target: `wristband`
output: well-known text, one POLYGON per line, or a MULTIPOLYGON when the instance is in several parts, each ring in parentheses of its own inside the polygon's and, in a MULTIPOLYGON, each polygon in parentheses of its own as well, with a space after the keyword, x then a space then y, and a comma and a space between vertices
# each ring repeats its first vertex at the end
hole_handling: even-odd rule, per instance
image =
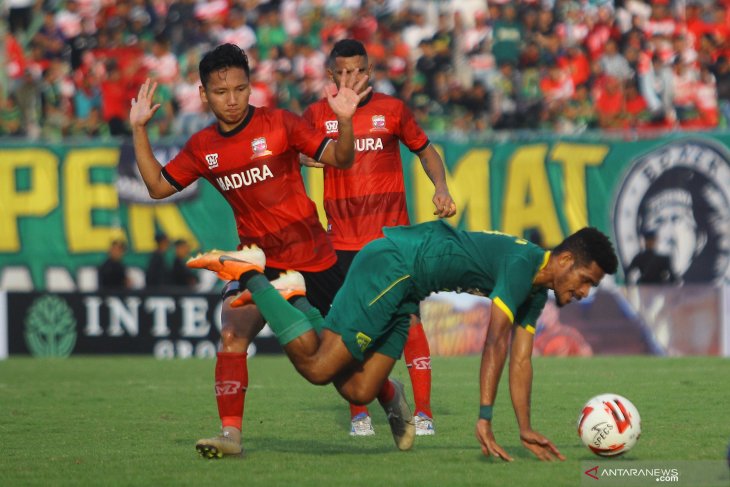
POLYGON ((479 419, 484 419, 490 421, 492 420, 493 412, 493 406, 491 405, 480 405, 479 412, 479 419))

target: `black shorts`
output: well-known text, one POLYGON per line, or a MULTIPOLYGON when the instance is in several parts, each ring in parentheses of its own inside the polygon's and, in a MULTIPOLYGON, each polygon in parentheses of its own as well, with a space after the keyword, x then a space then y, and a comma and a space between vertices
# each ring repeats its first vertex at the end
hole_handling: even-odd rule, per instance
MULTIPOLYGON (((314 272, 301 272, 305 280, 306 288, 307 298, 312 305, 319 309, 323 316, 326 316, 337 292, 343 283, 345 274, 336 263, 329 268, 322 271, 314 272)), ((229 296, 238 294, 241 289, 239 281, 230 281, 223 287, 222 294, 224 299, 229 296)), ((264 273, 269 280, 275 280, 285 270, 270 267, 266 267, 264 273)))
POLYGON ((359 251, 347 250, 336 250, 337 257, 338 259, 337 263, 341 269, 344 275, 346 275, 350 268, 353 260, 359 251))

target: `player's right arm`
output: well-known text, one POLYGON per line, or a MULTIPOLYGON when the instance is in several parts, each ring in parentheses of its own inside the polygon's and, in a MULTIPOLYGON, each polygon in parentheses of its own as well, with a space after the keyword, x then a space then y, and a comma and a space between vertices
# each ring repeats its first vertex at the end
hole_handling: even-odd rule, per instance
POLYGON ((480 416, 476 425, 476 436, 481 446, 482 451, 485 456, 493 455, 506 461, 512 461, 512 459, 496 441, 492 430, 491 409, 496 399, 498 386, 507 355, 512 320, 500 306, 493 304, 491 308, 491 314, 489 326, 481 360, 480 375, 480 416), (486 407, 490 414, 482 414, 486 407))
POLYGON ((155 199, 162 199, 174 194, 177 190, 162 176, 162 165, 154 156, 146 129, 146 125, 152 118, 161 105, 152 103, 153 96, 157 86, 156 82, 152 84, 148 78, 141 86, 136 99, 132 99, 129 118, 132 131, 135 156, 140 173, 151 197, 155 199))

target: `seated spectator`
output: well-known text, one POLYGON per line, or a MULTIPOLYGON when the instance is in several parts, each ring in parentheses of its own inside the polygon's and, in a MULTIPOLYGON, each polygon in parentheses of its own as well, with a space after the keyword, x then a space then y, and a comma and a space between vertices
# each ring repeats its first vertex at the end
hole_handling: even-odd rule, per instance
POLYGON ((621 81, 627 80, 633 77, 633 71, 625 57, 618 51, 618 45, 613 39, 609 39, 606 43, 600 61, 604 73, 621 81))
POLYGON ((98 268, 98 284, 99 290, 106 291, 118 291, 130 288, 130 282, 127 276, 127 270, 125 265, 122 260, 126 252, 127 247, 125 242, 121 240, 113 240, 109 249, 107 258, 98 268))
POLYGON ((19 136, 24 134, 22 120, 22 114, 14 94, 10 94, 4 99, 0 98, 0 136, 19 136))
POLYGON ((671 123, 675 118, 672 103, 672 75, 671 71, 664 63, 658 55, 654 55, 651 60, 651 64, 644 68, 640 68, 639 75, 639 91, 646 103, 651 116, 651 120, 654 125, 663 124, 667 122, 671 123))
POLYGON ((492 51, 497 62, 508 61, 516 64, 519 59, 520 52, 524 38, 524 28, 517 18, 516 8, 513 4, 508 3, 501 6, 501 18, 497 20, 493 23, 492 46, 492 51))
POLYGON ((639 92, 635 82, 633 80, 625 81, 624 87, 625 93, 625 112, 626 122, 625 126, 628 128, 637 128, 644 127, 649 123, 651 116, 646 102, 639 92))
POLYGON ((185 78, 174 85, 174 99, 177 107, 177 111, 173 125, 173 130, 176 135, 182 135, 189 136, 211 123, 210 117, 206 113, 207 107, 204 106, 199 94, 200 81, 198 71, 195 67, 191 66, 186 70, 185 78))
POLYGON ((604 89, 599 92, 595 101, 597 116, 598 114, 598 127, 605 129, 615 129, 623 127, 623 123, 625 115, 624 110, 624 93, 622 88, 621 81, 613 77, 607 77, 604 89))
POLYGON ((579 130, 588 129, 592 129, 597 127, 597 115, 595 105, 591 99, 587 85, 583 84, 576 87, 575 93, 573 97, 568 103, 576 108, 576 121, 579 130))
POLYGON ((167 285, 171 277, 170 268, 167 263, 167 254, 170 244, 169 238, 163 233, 157 233, 154 237, 156 246, 149 259, 145 275, 145 283, 147 288, 158 288, 167 285))
POLYGON ((693 67, 684 62, 680 59, 676 59, 673 64, 672 69, 672 104, 678 120, 680 124, 696 118, 697 114, 695 103, 695 93, 697 78, 697 73, 693 67))
POLYGON ((179 239, 174 242, 174 257, 170 275, 170 280, 169 285, 177 287, 188 288, 193 288, 198 282, 198 277, 191 269, 186 266, 186 262, 190 257, 190 245, 185 239, 179 239))
POLYGON ((698 117, 686 126, 702 128, 713 128, 718 126, 719 120, 718 99, 715 78, 708 67, 702 67, 700 74, 700 78, 695 86, 694 95, 694 104, 698 113, 698 117))
POLYGON ((552 119, 562 107, 574 94, 574 87, 573 82, 568 73, 563 70, 555 63, 547 67, 547 72, 540 81, 540 89, 543 95, 545 104, 543 109, 547 112, 548 119, 552 119))

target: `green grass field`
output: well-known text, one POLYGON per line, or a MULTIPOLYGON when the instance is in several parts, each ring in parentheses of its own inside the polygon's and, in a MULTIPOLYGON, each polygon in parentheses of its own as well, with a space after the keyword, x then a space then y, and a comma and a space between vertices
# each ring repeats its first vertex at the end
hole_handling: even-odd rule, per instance
MULTIPOLYGON (((288 486, 435 486, 486 485, 504 486, 581 485, 582 465, 598 459, 578 442, 575 424, 581 406, 591 395, 610 391, 630 398, 642 414, 642 436, 634 450, 622 457, 622 461, 724 460, 729 438, 730 360, 714 358, 611 357, 587 359, 536 358, 533 394, 533 426, 553 440, 568 458, 565 462, 541 463, 520 445, 505 382, 495 409, 495 431, 500 442, 516 459, 510 464, 483 458, 473 432, 478 409, 478 357, 435 358, 432 402, 437 432, 435 437, 419 437, 412 452, 397 452, 382 412, 376 404, 371 409, 377 434, 371 438, 349 438, 348 408, 332 387, 314 387, 299 376, 284 357, 258 356, 249 361, 250 379, 244 423, 244 459, 203 460, 194 450, 195 439, 215 434, 219 427, 212 382, 214 363, 210 360, 159 361, 148 358, 76 358, 64 360, 16 359, 0 362, 0 486, 40 485, 223 486, 235 485, 288 486)), ((406 368, 398 363, 394 375, 409 384, 406 368)))

